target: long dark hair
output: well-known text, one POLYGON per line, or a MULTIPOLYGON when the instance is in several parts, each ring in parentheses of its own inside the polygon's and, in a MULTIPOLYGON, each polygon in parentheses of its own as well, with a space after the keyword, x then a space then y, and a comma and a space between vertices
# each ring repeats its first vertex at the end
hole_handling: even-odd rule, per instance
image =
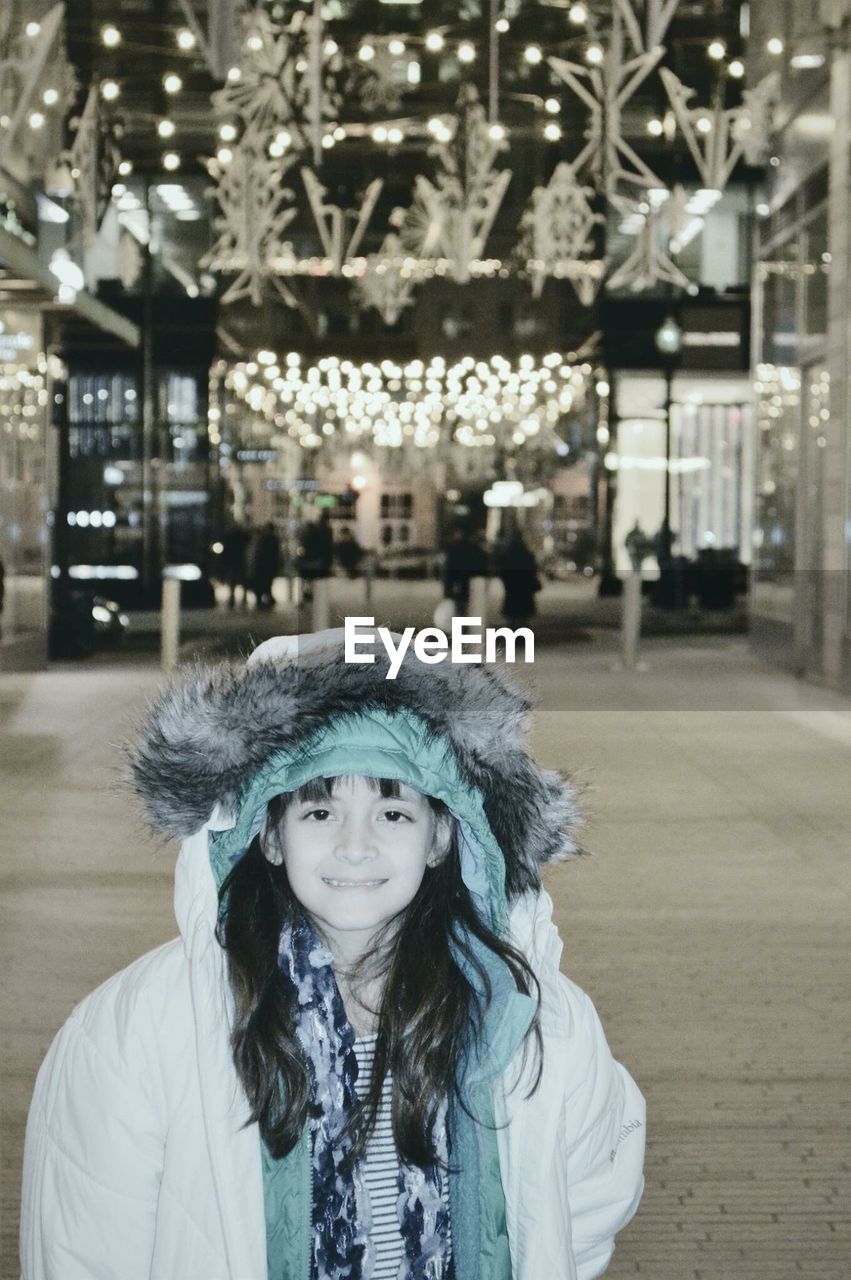
MULTIPOLYGON (((355 973, 378 973, 383 980, 371 1087, 353 1108, 347 1123, 354 1160, 362 1155, 377 1118, 385 1076, 389 1070, 393 1081, 392 1123, 397 1150, 405 1161, 422 1166, 438 1161, 431 1134, 442 1099, 453 1096, 467 1109, 458 1089, 465 1053, 481 1039, 484 1015, 492 1000, 492 983, 467 938, 476 938, 506 964, 519 991, 537 998, 538 1007, 527 1034, 536 1044, 537 1070, 529 1095, 537 1088, 541 1077, 543 1049, 539 1018, 540 987, 524 955, 495 934, 483 922, 462 879, 455 821, 442 801, 427 796, 435 815, 453 823, 449 852, 438 865, 427 869, 412 903, 382 930, 355 973), (485 995, 482 1000, 452 953, 450 941, 478 976, 485 995), (384 945, 392 932, 393 946, 384 945)), ((282 925, 306 914, 291 890, 284 865, 270 862, 259 834, 222 884, 216 937, 226 952, 235 1011, 231 1041, 234 1063, 252 1109, 249 1122, 257 1122, 270 1154, 280 1159, 296 1146, 311 1105, 308 1068, 295 1033, 295 996, 277 961, 282 925)), ((266 828, 278 832, 289 802, 327 800, 337 779, 319 779, 269 802, 266 828)), ((400 796, 397 779, 366 779, 385 798, 400 796)))

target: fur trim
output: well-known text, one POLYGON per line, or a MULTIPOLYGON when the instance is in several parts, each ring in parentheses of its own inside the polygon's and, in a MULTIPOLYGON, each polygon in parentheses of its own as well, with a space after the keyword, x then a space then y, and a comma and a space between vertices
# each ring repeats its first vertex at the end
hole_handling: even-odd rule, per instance
POLYGON ((129 749, 131 769, 150 824, 166 836, 184 838, 206 823, 217 801, 233 808, 252 774, 276 751, 295 746, 337 716, 379 708, 388 713, 404 708, 420 716, 434 736, 447 743, 455 755, 463 778, 482 792, 486 817, 506 859, 506 887, 510 898, 539 883, 539 866, 580 852, 572 835, 579 824, 574 786, 562 773, 537 767, 524 745, 523 735, 534 702, 501 672, 484 666, 423 665, 409 650, 394 681, 386 680, 388 657, 377 652, 375 664, 348 664, 328 649, 303 652, 296 661, 264 660, 248 665, 196 666, 167 687, 154 702, 136 745, 129 749))

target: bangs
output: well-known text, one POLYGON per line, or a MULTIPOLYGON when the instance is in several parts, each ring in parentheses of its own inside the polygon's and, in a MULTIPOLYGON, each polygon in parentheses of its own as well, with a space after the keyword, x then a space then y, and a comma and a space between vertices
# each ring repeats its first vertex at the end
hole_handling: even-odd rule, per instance
MULTIPOLYGON (((308 781, 292 793, 292 799, 300 801, 308 801, 312 802, 329 799, 333 794, 334 789, 341 776, 360 776, 358 775, 341 775, 327 778, 319 777, 308 781)), ((381 798, 400 798, 400 793, 399 779, 377 778, 364 775, 364 779, 372 791, 380 792, 381 798)))

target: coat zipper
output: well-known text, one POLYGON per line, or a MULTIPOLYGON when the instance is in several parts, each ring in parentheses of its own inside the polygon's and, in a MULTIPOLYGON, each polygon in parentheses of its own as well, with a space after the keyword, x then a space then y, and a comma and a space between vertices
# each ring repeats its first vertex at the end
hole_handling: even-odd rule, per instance
POLYGON ((307 1187, 308 1191, 307 1210, 306 1251, 305 1266, 301 1274, 304 1280, 310 1280, 312 1269, 314 1221, 315 1178, 314 1173, 314 1157, 315 1129, 313 1121, 309 1120, 306 1127, 307 1139, 306 1143, 308 1167, 307 1187))

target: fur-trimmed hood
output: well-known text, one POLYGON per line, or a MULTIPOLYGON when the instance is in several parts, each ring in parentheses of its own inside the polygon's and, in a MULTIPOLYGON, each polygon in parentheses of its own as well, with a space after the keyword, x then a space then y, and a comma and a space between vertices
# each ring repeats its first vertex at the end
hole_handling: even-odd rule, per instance
POLYGON ((198 665, 176 678, 153 703, 130 758, 135 784, 151 826, 168 837, 186 838, 205 825, 217 805, 237 815, 256 776, 283 752, 291 760, 326 736, 332 725, 356 723, 368 750, 371 724, 403 717, 422 728, 421 750, 440 748, 450 758, 454 783, 480 796, 483 815, 505 862, 505 891, 509 901, 525 890, 538 886, 540 865, 578 853, 574 832, 579 823, 573 786, 562 773, 537 766, 522 740, 534 702, 500 670, 476 665, 424 664, 409 650, 394 681, 386 679, 389 658, 376 652, 373 664, 345 663, 341 630, 308 637, 285 637, 259 647, 248 664, 198 665))

